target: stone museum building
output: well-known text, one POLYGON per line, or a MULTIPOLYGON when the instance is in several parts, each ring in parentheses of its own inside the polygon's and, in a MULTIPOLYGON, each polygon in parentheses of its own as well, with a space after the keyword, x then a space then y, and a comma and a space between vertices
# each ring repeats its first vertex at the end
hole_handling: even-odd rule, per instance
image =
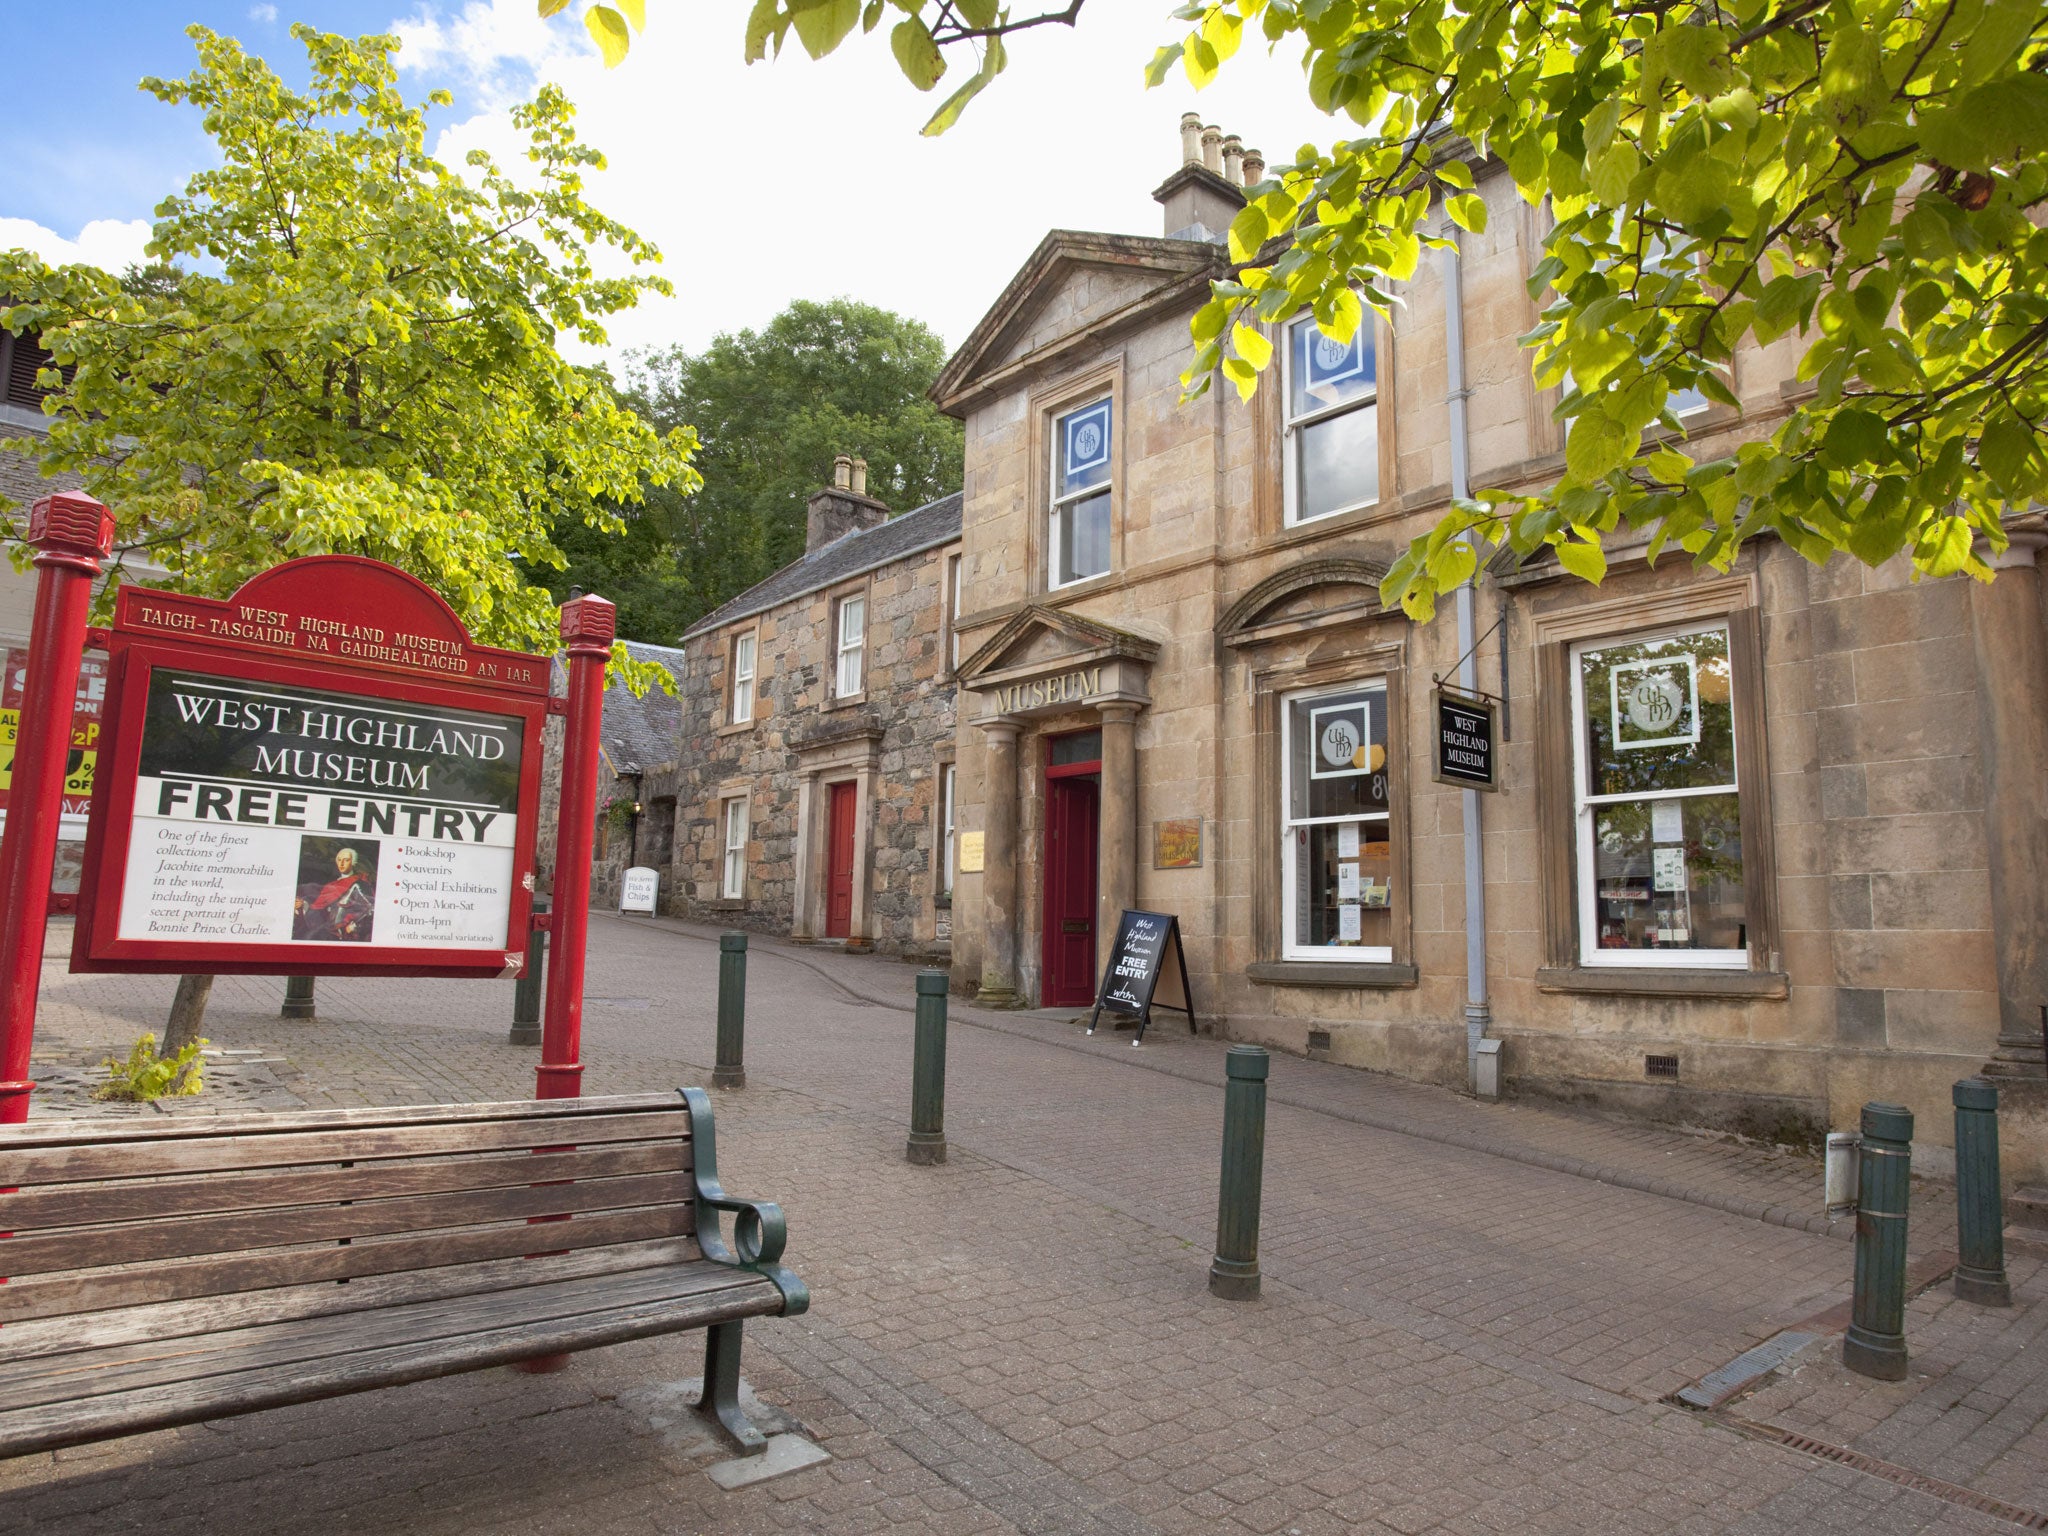
MULTIPOLYGON (((1162 237, 1052 231, 951 359, 931 393, 966 424, 953 977, 985 1003, 1078 1007, 1088 1002, 1120 909, 1145 908, 1179 918, 1200 1021, 1235 1038, 1461 1087, 1480 1038, 1498 1039, 1508 1089, 1794 1141, 1850 1124, 1870 1098, 1909 1104, 1934 1167, 1950 1137, 1949 1084, 1994 1062, 2007 1076, 2008 1170, 2043 1173, 2041 1030, 2048 997, 2047 694, 2037 515, 2019 519, 1995 582, 1911 580, 1904 566, 1810 565, 1776 541, 1754 540, 1724 575, 1613 543, 1603 586, 1568 578, 1550 559, 1496 563, 1429 625, 1382 607, 1376 586, 1396 555, 1470 487, 1536 488, 1562 471, 1564 431, 1515 339, 1538 324, 1527 283, 1547 225, 1497 165, 1474 163, 1489 227, 1395 286, 1396 314, 1338 345, 1305 321, 1271 329, 1277 361, 1248 405, 1226 386, 1180 404, 1190 315, 1230 265, 1221 240, 1257 159, 1188 119, 1182 165, 1160 188, 1162 237), (1498 697, 1498 790, 1486 794, 1433 779, 1436 679, 1498 697)), ((1700 455, 1770 431, 1801 393, 1791 338, 1737 356, 1728 377, 1741 409, 1677 400, 1700 455)), ((769 842, 747 866, 762 873, 807 865, 769 842)))
POLYGON ((662 726, 646 727, 647 702, 607 694, 606 738, 619 740, 619 787, 641 810, 606 817, 609 899, 628 861, 658 868, 663 912, 809 940, 921 957, 945 954, 951 935, 950 849, 955 729, 953 671, 959 579, 960 498, 957 494, 897 516, 865 492, 865 465, 843 456, 835 463, 834 484, 809 498, 805 555, 708 615, 660 657, 679 681, 678 718, 665 753, 662 726))

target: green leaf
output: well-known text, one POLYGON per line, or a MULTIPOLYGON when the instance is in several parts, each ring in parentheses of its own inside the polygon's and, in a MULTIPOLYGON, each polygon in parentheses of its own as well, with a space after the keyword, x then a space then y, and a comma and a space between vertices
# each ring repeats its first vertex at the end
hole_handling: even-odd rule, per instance
POLYGON ((1262 370, 1270 360, 1273 348, 1271 342, 1262 332, 1238 322, 1232 329, 1232 343, 1237 354, 1251 364, 1252 368, 1262 370))
POLYGON ((608 6, 598 5, 588 10, 584 17, 586 28, 599 47, 607 68, 616 67, 627 55, 630 45, 630 35, 625 18, 616 10, 608 6))
POLYGON ((792 9, 792 23, 800 41, 811 58, 819 59, 834 51, 860 20, 861 0, 816 0, 807 4, 797 0, 792 9))
POLYGON ((1985 427, 1978 441, 1977 462, 2009 499, 2021 500, 2038 493, 2041 485, 2040 450, 2036 433, 2025 424, 2010 416, 2001 416, 1985 427))
POLYGON ((1485 231, 1487 220, 1487 210, 1484 200, 1476 194, 1461 194, 1445 198, 1444 204, 1446 212, 1453 222, 1462 229, 1476 233, 1485 231))
POLYGON ((615 0, 617 7, 635 30, 645 31, 645 0, 615 0))
POLYGON ((746 28, 744 56, 747 63, 759 62, 766 57, 767 46, 771 36, 777 40, 778 52, 783 22, 778 0, 756 0, 749 14, 746 28))
POLYGON ((1965 85, 1980 85, 2014 62, 2014 56, 2042 19, 2039 0, 1994 0, 1985 9, 1960 56, 1960 76, 1965 85))
POLYGON ((1197 90, 1204 88, 1216 78, 1221 61, 1216 49, 1207 39, 1197 34, 1190 34, 1183 45, 1182 61, 1187 77, 1197 90))
POLYGON ((1257 389, 1258 371, 1251 363, 1240 357, 1226 357, 1222 363, 1222 370, 1237 388, 1241 400, 1250 401, 1257 389))
POLYGON ((2048 149, 2048 76, 2026 73, 1991 81, 1970 91, 1954 106, 1921 124, 1921 145, 1929 156, 1959 170, 1985 171, 2002 160, 2040 154, 2048 149))
POLYGON ((999 6, 998 0, 957 0, 956 12, 966 19, 971 28, 986 29, 997 25, 999 6))
POLYGON ((1572 477, 1582 483, 1594 481, 1616 468, 1632 455, 1638 436, 1613 419, 1596 402, 1572 420, 1566 447, 1566 463, 1572 477))
POLYGON ((1233 259, 1241 262, 1253 260, 1271 233, 1271 224, 1259 203, 1248 203, 1234 217, 1228 230, 1228 249, 1233 259))
POLYGON ((891 47, 899 67, 915 88, 921 91, 929 91, 945 72, 947 64, 922 17, 912 16, 894 26, 891 33, 891 47))
POLYGON ((1888 432, 1884 419, 1873 412, 1857 408, 1845 408, 1838 411, 1828 426, 1822 441, 1821 456, 1823 461, 1838 469, 1853 469, 1888 459, 1888 432))
POLYGON ((1567 572, 1595 585, 1601 584, 1607 571, 1607 560, 1599 543, 1561 541, 1554 545, 1559 563, 1567 572))
POLYGON ((1172 66, 1182 55, 1183 45, 1177 42, 1159 48, 1145 70, 1145 82, 1148 88, 1158 87, 1164 82, 1172 66))
POLYGON ((559 13, 567 7, 569 0, 539 0, 538 13, 541 19, 547 19, 559 13))
POLYGON ((1004 67, 1006 58, 1001 38, 988 39, 981 66, 976 73, 947 99, 921 129, 922 136, 938 136, 952 126, 970 101, 981 92, 1004 67))

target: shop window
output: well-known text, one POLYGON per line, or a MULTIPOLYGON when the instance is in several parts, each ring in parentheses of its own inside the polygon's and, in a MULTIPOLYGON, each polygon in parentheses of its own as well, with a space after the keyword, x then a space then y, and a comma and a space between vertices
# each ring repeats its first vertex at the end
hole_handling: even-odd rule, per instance
POLYGON ((1283 804, 1281 822, 1282 957, 1286 959, 1388 961, 1392 959, 1392 884, 1387 691, 1383 681, 1285 697, 1282 703, 1283 804))
POLYGON ((840 599, 837 610, 834 696, 847 699, 860 694, 864 682, 863 660, 865 620, 865 597, 850 596, 840 599))
POLYGON ((1049 584, 1055 588, 1105 573, 1110 569, 1111 531, 1113 402, 1105 397, 1057 418, 1053 435, 1052 495, 1049 547, 1049 584))
POLYGON ((726 900, 743 900, 745 887, 748 801, 743 797, 729 799, 723 802, 723 855, 721 895, 726 900))
POLYGON ((1284 353, 1286 407, 1283 454, 1287 523, 1296 524, 1369 505, 1379 498, 1379 440, 1377 366, 1373 319, 1368 313, 1347 345, 1323 333, 1311 316, 1291 325, 1284 353))
POLYGON ((750 631, 734 637, 732 644, 731 669, 730 723, 737 725, 750 722, 753 716, 756 666, 756 634, 750 631))
POLYGON ((1579 963, 1590 966, 1745 966, 1749 943, 1745 860, 1737 761, 1735 685, 1728 625, 1718 623, 1658 634, 1572 647, 1579 963))

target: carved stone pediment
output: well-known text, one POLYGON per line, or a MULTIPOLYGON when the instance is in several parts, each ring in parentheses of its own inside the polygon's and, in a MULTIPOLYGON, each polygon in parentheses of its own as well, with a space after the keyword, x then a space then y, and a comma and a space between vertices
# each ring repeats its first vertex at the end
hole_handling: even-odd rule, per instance
POLYGON ((961 664, 959 682, 973 700, 962 699, 962 715, 971 719, 1039 714, 1114 701, 1149 703, 1148 671, 1161 650, 1158 641, 1065 611, 1031 606, 1020 611, 961 664))
POLYGON ((1374 560, 1352 557, 1326 557, 1290 566, 1261 581, 1232 604, 1217 625, 1217 633, 1225 643, 1237 646, 1257 643, 1275 632, 1297 634, 1305 630, 1385 613, 1377 589, 1388 568, 1374 560))

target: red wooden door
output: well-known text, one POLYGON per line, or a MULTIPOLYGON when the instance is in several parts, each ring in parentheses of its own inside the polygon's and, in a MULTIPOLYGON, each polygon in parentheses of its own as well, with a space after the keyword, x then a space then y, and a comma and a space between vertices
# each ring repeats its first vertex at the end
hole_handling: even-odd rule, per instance
POLYGON ((1048 778, 1044 927, 1044 975, 1042 1002, 1044 1006, 1084 1005, 1093 1000, 1095 982, 1099 785, 1092 777, 1048 778))
POLYGON ((850 936, 854 867, 855 803, 856 785, 850 781, 829 785, 827 891, 825 937, 843 939, 850 936))

